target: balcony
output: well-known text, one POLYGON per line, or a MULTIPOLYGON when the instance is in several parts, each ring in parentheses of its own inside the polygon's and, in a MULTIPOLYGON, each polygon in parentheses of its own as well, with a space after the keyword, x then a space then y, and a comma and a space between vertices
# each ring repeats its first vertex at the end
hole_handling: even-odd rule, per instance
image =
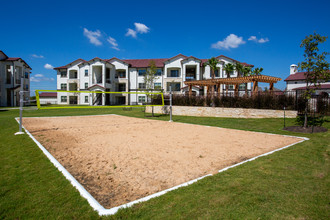
POLYGON ((185 79, 185 81, 190 81, 195 80, 197 79, 193 76, 187 76, 185 79))

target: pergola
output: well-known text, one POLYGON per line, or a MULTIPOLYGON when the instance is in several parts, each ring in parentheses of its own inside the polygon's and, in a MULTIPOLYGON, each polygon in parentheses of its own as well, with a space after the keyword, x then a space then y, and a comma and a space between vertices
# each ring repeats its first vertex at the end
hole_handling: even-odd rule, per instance
POLYGON ((261 75, 255 75, 251 76, 238 77, 228 78, 221 78, 213 79, 197 80, 185 81, 184 83, 188 86, 189 90, 189 96, 192 95, 192 86, 205 86, 207 87, 207 91, 209 94, 211 86, 217 86, 217 93, 220 94, 220 85, 224 84, 227 85, 234 85, 234 89, 236 94, 238 93, 238 88, 240 84, 253 82, 253 93, 258 92, 258 82, 269 83, 269 91, 273 91, 274 87, 274 83, 276 83, 281 80, 281 78, 269 76, 261 75))

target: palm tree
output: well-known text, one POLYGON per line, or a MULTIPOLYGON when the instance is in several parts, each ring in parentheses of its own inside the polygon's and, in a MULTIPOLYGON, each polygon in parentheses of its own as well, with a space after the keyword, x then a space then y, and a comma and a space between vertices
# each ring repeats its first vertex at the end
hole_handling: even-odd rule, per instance
POLYGON ((241 63, 237 62, 235 64, 235 69, 237 72, 237 77, 240 77, 243 72, 244 67, 241 63))
MULTIPOLYGON (((215 77, 215 71, 217 68, 217 64, 221 63, 219 61, 219 60, 214 57, 213 57, 209 59, 208 60, 204 65, 204 66, 209 65, 211 70, 211 78, 214 79, 215 77)), ((212 104, 215 104, 213 103, 214 99, 213 101, 214 91, 215 93, 214 88, 214 87, 212 84, 211 90, 211 94, 212 104)))
MULTIPOLYGON (((244 66, 242 72, 244 77, 249 76, 252 74, 251 67, 244 66)), ((247 94, 247 83, 245 83, 245 94, 247 94)))
POLYGON ((210 58, 212 59, 208 59, 208 61, 204 64, 205 66, 208 65, 210 66, 211 72, 211 78, 214 79, 215 77, 215 71, 217 68, 217 64, 221 63, 219 61, 219 60, 214 57, 210 58))
MULTIPOLYGON (((230 63, 228 63, 224 65, 224 69, 226 73, 228 79, 229 77, 230 79, 230 75, 234 70, 234 65, 230 63)), ((228 85, 226 85, 226 93, 228 96, 228 85)))
POLYGON ((251 74, 251 67, 243 67, 243 71, 241 72, 243 72, 243 76, 250 76, 251 74))
POLYGON ((263 70, 263 68, 256 68, 252 71, 255 75, 259 76, 257 75, 261 75, 261 73, 263 70))
POLYGON ((233 64, 229 63, 228 63, 224 65, 224 69, 227 75, 227 78, 230 78, 230 75, 234 70, 235 69, 233 64))

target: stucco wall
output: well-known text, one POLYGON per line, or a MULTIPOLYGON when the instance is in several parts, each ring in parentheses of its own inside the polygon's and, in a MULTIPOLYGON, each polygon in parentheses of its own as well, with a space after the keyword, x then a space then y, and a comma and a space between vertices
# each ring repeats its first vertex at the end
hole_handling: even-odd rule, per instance
MULTIPOLYGON (((235 108, 231 108, 209 107, 203 107, 181 106, 172 106, 172 115, 193 116, 216 117, 244 118, 283 118, 283 110, 273 110, 257 109, 235 108)), ((169 113, 169 106, 165 106, 161 107, 156 105, 154 108, 154 113, 162 114, 169 113)), ((297 115, 297 111, 286 111, 285 114, 287 118, 295 118, 297 115)), ((151 112, 151 107, 147 107, 146 112, 151 112)))

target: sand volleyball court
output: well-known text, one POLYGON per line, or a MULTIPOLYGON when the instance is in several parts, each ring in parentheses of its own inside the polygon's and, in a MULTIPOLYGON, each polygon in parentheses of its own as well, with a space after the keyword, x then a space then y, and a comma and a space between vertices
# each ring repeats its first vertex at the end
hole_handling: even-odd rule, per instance
POLYGON ((46 117, 42 118, 24 118, 23 123, 25 127, 89 192, 98 202, 106 208, 115 207, 172 187, 208 174, 213 174, 225 167, 270 151, 301 141, 302 139, 298 138, 228 129, 163 121, 128 117, 113 115, 101 116, 46 117))

